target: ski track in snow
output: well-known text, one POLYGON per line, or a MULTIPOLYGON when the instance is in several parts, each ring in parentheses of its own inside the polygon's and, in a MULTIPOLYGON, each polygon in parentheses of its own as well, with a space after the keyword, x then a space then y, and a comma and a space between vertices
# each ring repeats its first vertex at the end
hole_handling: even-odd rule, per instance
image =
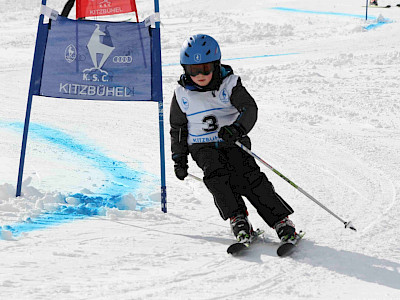
MULTIPOLYGON (((159 169, 157 107, 152 103, 120 103, 34 98, 31 123, 65 133, 87 149, 83 155, 54 143, 30 135, 25 168, 25 193, 31 198, 13 199, 22 133, 5 124, 22 124, 24 119, 40 0, 6 0, 0 6, 2 44, 0 51, 0 225, 21 222, 64 204, 65 196, 81 191, 104 192, 115 178, 99 160, 106 158, 120 163, 124 169, 140 173, 143 189, 136 191, 136 185, 124 184, 123 194, 135 193, 128 201, 150 198, 153 205, 140 211, 105 207, 101 214, 13 236, 3 231, 4 240, 0 240, 0 296, 5 299, 226 299, 234 298, 266 299, 400 299, 400 248, 397 239, 400 192, 400 125, 398 100, 400 71, 399 8, 369 10, 369 21, 363 20, 365 2, 343 1, 327 2, 284 0, 279 1, 267 0, 248 3, 228 0, 194 2, 186 0, 161 0, 163 77, 167 172, 168 214, 161 213, 156 197, 159 169), (220 42, 224 63, 231 65, 259 106, 258 122, 251 133, 253 151, 345 220, 352 220, 358 232, 348 230, 337 220, 267 169, 262 168, 279 193, 295 210, 291 220, 307 234, 292 256, 284 259, 276 257, 277 237, 249 205, 250 219, 254 227, 266 230, 264 239, 259 241, 242 257, 230 257, 225 250, 234 240, 227 223, 220 219, 212 198, 202 183, 188 178, 183 183, 174 177, 170 153, 168 114, 170 102, 181 68, 178 63, 181 43, 188 35, 200 32, 212 35, 220 42)), ((152 1, 138 0, 139 19, 143 19, 153 12, 152 1)), ((66 0, 47 0, 49 6, 60 12, 66 0)), ((198 167, 190 159, 188 171, 197 176, 202 176, 198 167)))

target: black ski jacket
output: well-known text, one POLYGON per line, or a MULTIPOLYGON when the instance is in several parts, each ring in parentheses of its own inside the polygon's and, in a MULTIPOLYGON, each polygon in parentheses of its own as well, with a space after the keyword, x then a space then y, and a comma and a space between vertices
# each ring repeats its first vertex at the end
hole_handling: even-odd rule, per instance
MULTIPOLYGON (((196 144, 189 146, 187 142, 188 132, 188 121, 185 113, 180 108, 177 101, 175 93, 174 93, 170 109, 170 125, 171 145, 172 157, 175 157, 189 154, 190 148, 199 144, 196 144)), ((231 103, 240 113, 239 117, 234 123, 239 124, 244 133, 247 135, 254 126, 257 120, 258 108, 253 98, 243 86, 240 77, 239 78, 236 85, 233 89, 230 99, 231 103)), ((213 91, 217 91, 220 85, 227 77, 232 75, 233 71, 231 67, 227 65, 221 65, 220 70, 207 87, 200 87, 194 84, 190 77, 186 76, 183 74, 178 82, 182 86, 187 89, 198 92, 213 91)), ((246 145, 249 145, 250 142, 247 136, 240 141, 246 145)), ((214 142, 218 148, 218 142, 214 142)))

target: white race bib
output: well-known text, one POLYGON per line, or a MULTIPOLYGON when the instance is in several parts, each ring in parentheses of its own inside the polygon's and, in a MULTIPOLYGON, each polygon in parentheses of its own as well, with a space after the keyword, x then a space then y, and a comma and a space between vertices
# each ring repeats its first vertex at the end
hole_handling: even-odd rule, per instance
POLYGON ((235 75, 231 75, 224 79, 218 91, 214 91, 215 97, 211 91, 205 92, 191 91, 179 86, 176 88, 175 93, 177 101, 181 109, 186 115, 188 122, 188 144, 191 145, 197 143, 207 143, 211 142, 222 141, 218 136, 218 132, 221 127, 233 124, 239 115, 238 110, 231 104, 230 99, 232 93, 232 89, 236 86, 239 76, 235 75))

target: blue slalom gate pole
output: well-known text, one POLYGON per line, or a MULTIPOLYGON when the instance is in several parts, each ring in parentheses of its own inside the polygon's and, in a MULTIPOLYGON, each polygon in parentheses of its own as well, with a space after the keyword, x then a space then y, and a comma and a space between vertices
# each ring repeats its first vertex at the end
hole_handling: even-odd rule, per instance
POLYGON ((164 134, 163 113, 163 103, 164 102, 160 101, 158 102, 159 108, 159 120, 160 142, 160 148, 161 170, 161 207, 163 212, 167 214, 167 199, 166 188, 165 167, 165 163, 164 134))
MULTIPOLYGON (((161 53, 160 23, 159 20, 155 22, 156 27, 153 33, 154 34, 153 55, 153 62, 157 67, 157 72, 159 76, 155 76, 155 82, 156 86, 158 86, 161 93, 158 97, 159 123, 160 150, 161 172, 161 208, 164 213, 167 213, 167 199, 166 186, 165 163, 165 154, 164 131, 164 123, 163 108, 162 85, 162 76, 161 53)), ((154 10, 157 15, 159 12, 159 0, 154 0, 154 10)))
POLYGON ((23 176, 24 165, 25 159, 26 149, 28 134, 30 118, 31 109, 32 105, 32 100, 33 96, 31 92, 30 91, 28 97, 27 106, 25 120, 24 127, 22 144, 20 158, 18 177, 17 184, 16 193, 16 197, 22 196, 21 195, 22 184, 23 176))
POLYGON ((369 0, 366 0, 366 21, 368 18, 368 10, 369 0))
MULTIPOLYGON (((18 176, 16 192, 16 197, 21 196, 22 183, 25 158, 29 127, 30 117, 32 105, 33 95, 38 94, 38 86, 40 86, 40 79, 42 67, 42 58, 47 37, 47 33, 46 32, 48 29, 47 25, 43 24, 44 19, 44 15, 42 13, 39 18, 38 28, 32 69, 31 76, 30 85, 27 102, 27 106, 24 127, 20 159, 18 176)), ((42 5, 46 5, 46 0, 42 0, 42 5)))

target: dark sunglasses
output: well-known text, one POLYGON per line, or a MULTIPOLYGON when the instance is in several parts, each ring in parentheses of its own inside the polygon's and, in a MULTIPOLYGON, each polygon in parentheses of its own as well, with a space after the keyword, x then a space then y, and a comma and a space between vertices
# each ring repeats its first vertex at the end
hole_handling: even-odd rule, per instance
POLYGON ((192 65, 184 65, 185 73, 189 75, 194 77, 201 73, 201 74, 205 75, 209 75, 210 73, 214 71, 214 65, 213 61, 208 63, 192 65))

